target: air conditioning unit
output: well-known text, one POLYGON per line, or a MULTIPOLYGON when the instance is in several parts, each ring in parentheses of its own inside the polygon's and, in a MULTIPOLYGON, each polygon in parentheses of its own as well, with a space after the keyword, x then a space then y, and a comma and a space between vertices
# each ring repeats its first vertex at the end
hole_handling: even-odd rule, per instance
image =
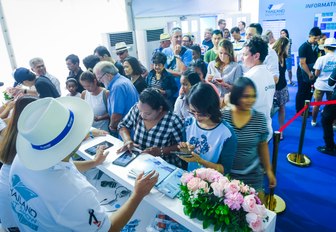
POLYGON ((157 29, 152 29, 137 31, 137 42, 139 55, 139 59, 145 67, 150 67, 152 55, 153 55, 153 51, 160 46, 160 35, 164 32, 164 28, 159 28, 157 29))
POLYGON ((125 32, 105 33, 101 36, 103 36, 103 44, 108 48, 110 52, 112 57, 116 60, 118 60, 119 59, 116 54, 115 47, 116 43, 123 42, 125 42, 128 48, 129 55, 132 56, 137 57, 137 52, 135 40, 134 36, 134 32, 130 31, 127 31, 125 32))

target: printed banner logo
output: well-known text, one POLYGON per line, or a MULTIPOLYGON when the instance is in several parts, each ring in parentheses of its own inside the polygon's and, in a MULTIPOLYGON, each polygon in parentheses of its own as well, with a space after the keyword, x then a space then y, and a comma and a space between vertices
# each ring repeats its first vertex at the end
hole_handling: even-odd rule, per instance
POLYGON ((285 3, 281 3, 279 4, 270 4, 265 12, 265 15, 268 16, 280 16, 285 14, 285 9, 283 8, 284 4, 285 3))
POLYGON ((309 3, 305 5, 305 8, 313 8, 328 7, 334 7, 336 6, 336 2, 334 1, 328 1, 330 2, 325 2, 313 3, 309 3))

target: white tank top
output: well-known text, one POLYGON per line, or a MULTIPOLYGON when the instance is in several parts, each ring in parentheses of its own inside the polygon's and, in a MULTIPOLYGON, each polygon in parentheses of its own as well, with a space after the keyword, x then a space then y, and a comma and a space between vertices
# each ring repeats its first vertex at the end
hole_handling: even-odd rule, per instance
MULTIPOLYGON (((86 91, 85 96, 85 100, 92 108, 95 116, 101 116, 107 113, 106 108, 103 97, 103 95, 105 91, 103 89, 99 94, 95 96, 90 93, 91 92, 86 91)), ((108 126, 109 128, 109 120, 102 120, 100 121, 93 121, 93 122, 92 126, 98 129, 103 129, 101 130, 109 131, 108 126)))

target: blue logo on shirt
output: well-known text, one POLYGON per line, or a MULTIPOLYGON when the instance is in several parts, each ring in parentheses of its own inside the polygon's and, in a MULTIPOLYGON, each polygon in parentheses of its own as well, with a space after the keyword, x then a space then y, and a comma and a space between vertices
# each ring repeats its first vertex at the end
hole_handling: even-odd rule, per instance
POLYGON ((37 231, 38 227, 36 217, 37 217, 37 213, 34 209, 29 206, 28 201, 39 196, 36 193, 25 186, 18 175, 13 175, 12 180, 12 184, 13 188, 11 188, 12 206, 13 211, 16 213, 20 223, 25 225, 32 229, 33 230, 37 231))
POLYGON ((189 143, 195 147, 194 151, 199 154, 204 154, 208 152, 210 148, 208 143, 207 138, 203 133, 201 136, 201 141, 197 138, 193 136, 190 140, 189 143))

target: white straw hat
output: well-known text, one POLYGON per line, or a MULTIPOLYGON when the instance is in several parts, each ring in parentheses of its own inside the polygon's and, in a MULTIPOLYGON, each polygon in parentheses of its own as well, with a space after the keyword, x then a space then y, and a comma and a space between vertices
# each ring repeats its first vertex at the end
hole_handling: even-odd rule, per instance
POLYGON ((336 39, 334 38, 327 38, 324 43, 325 44, 319 45, 319 49, 321 49, 321 50, 325 48, 323 47, 331 47, 335 48, 336 46, 336 39))
POLYGON ((67 96, 59 98, 46 98, 40 99, 31 103, 25 107, 20 116, 18 122, 18 132, 16 144, 17 152, 23 164, 28 168, 34 170, 42 170, 54 166, 71 153, 82 141, 88 133, 93 121, 93 111, 87 102, 79 98, 67 96))
POLYGON ((127 46, 125 42, 120 42, 115 44, 115 48, 116 52, 118 52, 126 50, 130 48, 130 47, 127 46))

